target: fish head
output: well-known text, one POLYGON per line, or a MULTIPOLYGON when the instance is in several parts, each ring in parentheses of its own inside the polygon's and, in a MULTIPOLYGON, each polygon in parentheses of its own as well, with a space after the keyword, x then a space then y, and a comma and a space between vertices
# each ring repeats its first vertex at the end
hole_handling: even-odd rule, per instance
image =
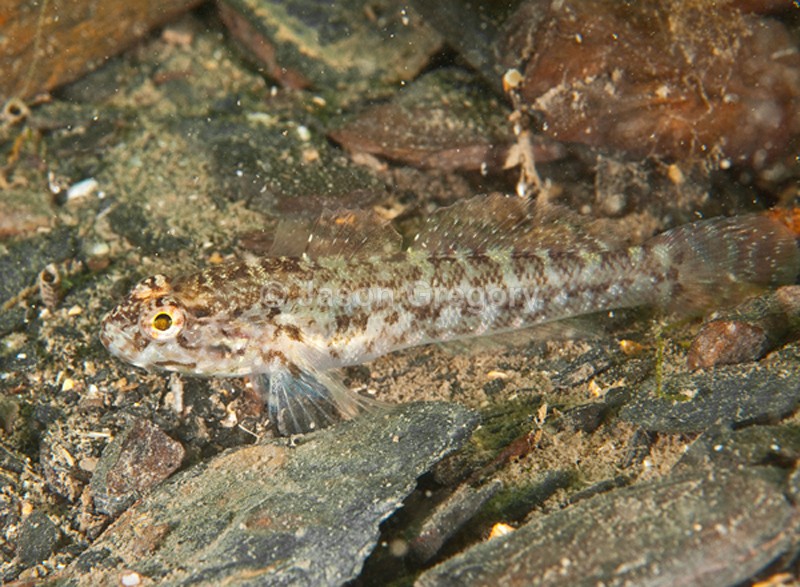
POLYGON ((149 370, 163 370, 202 376, 242 376, 251 373, 257 357, 251 357, 254 348, 250 334, 218 312, 212 312, 198 304, 197 300, 173 288, 168 278, 162 275, 154 275, 142 281, 112 310, 103 319, 99 337, 105 347, 115 356, 124 361, 149 370))

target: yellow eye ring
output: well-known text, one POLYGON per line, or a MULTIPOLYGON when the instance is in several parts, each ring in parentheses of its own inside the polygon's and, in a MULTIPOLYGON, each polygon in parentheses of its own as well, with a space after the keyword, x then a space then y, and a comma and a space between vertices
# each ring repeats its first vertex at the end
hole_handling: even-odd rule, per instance
POLYGON ((182 309, 172 304, 158 308, 150 314, 148 319, 144 320, 142 325, 145 332, 149 337, 155 340, 166 340, 171 339, 178 335, 183 328, 185 320, 185 316, 182 309))

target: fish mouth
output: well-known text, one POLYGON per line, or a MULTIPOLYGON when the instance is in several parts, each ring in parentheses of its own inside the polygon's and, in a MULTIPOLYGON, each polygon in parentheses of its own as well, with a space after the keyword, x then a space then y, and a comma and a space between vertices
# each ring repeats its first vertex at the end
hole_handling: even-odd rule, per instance
POLYGON ((102 343, 111 353, 115 352, 112 350, 115 346, 115 341, 122 339, 130 340, 130 337, 120 328, 114 324, 114 316, 116 313, 116 309, 105 314, 105 315, 102 319, 99 331, 99 338, 102 343))
POLYGON ((106 317, 103 321, 99 334, 99 339, 107 350, 113 355, 123 360, 135 363, 135 358, 140 352, 132 336, 123 329, 116 325, 106 317))
POLYGON ((102 328, 99 333, 99 338, 101 342, 106 349, 110 349, 111 342, 111 338, 109 337, 105 331, 105 328, 102 328))
POLYGON ((165 360, 163 361, 156 361, 152 363, 152 365, 161 369, 169 371, 174 371, 184 373, 195 373, 197 366, 197 362, 183 362, 175 360, 165 360))
POLYGON ((99 331, 99 338, 104 347, 113 354, 116 354, 115 351, 117 341, 122 340, 127 340, 128 338, 121 329, 113 326, 106 320, 104 320, 99 331))
POLYGON ((99 339, 106 349, 115 354, 116 341, 125 336, 120 329, 112 326, 106 317, 103 321, 99 333, 99 339))

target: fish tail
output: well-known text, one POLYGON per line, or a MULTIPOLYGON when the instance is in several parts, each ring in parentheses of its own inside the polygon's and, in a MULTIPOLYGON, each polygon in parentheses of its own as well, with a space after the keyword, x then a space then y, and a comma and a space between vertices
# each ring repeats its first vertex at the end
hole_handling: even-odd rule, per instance
POLYGON ((735 303, 766 288, 795 283, 800 273, 800 251, 797 240, 800 230, 800 208, 790 210, 702 221, 682 226, 659 235, 650 241, 652 251, 664 258, 672 286, 666 299, 660 301, 671 310, 697 310, 735 303))

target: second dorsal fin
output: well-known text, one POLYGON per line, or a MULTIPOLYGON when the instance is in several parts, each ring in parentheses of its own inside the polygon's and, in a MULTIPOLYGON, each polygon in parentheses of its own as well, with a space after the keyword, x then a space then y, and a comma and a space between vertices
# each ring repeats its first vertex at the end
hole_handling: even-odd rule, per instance
POLYGON ((538 205, 522 198, 497 194, 491 194, 486 196, 478 196, 439 210, 427 218, 423 227, 410 244, 410 249, 425 250, 433 254, 444 254, 460 251, 480 252, 492 249, 529 250, 542 249, 557 251, 578 246, 587 251, 607 250, 612 243, 601 236, 591 223, 567 209, 549 204, 538 205))

